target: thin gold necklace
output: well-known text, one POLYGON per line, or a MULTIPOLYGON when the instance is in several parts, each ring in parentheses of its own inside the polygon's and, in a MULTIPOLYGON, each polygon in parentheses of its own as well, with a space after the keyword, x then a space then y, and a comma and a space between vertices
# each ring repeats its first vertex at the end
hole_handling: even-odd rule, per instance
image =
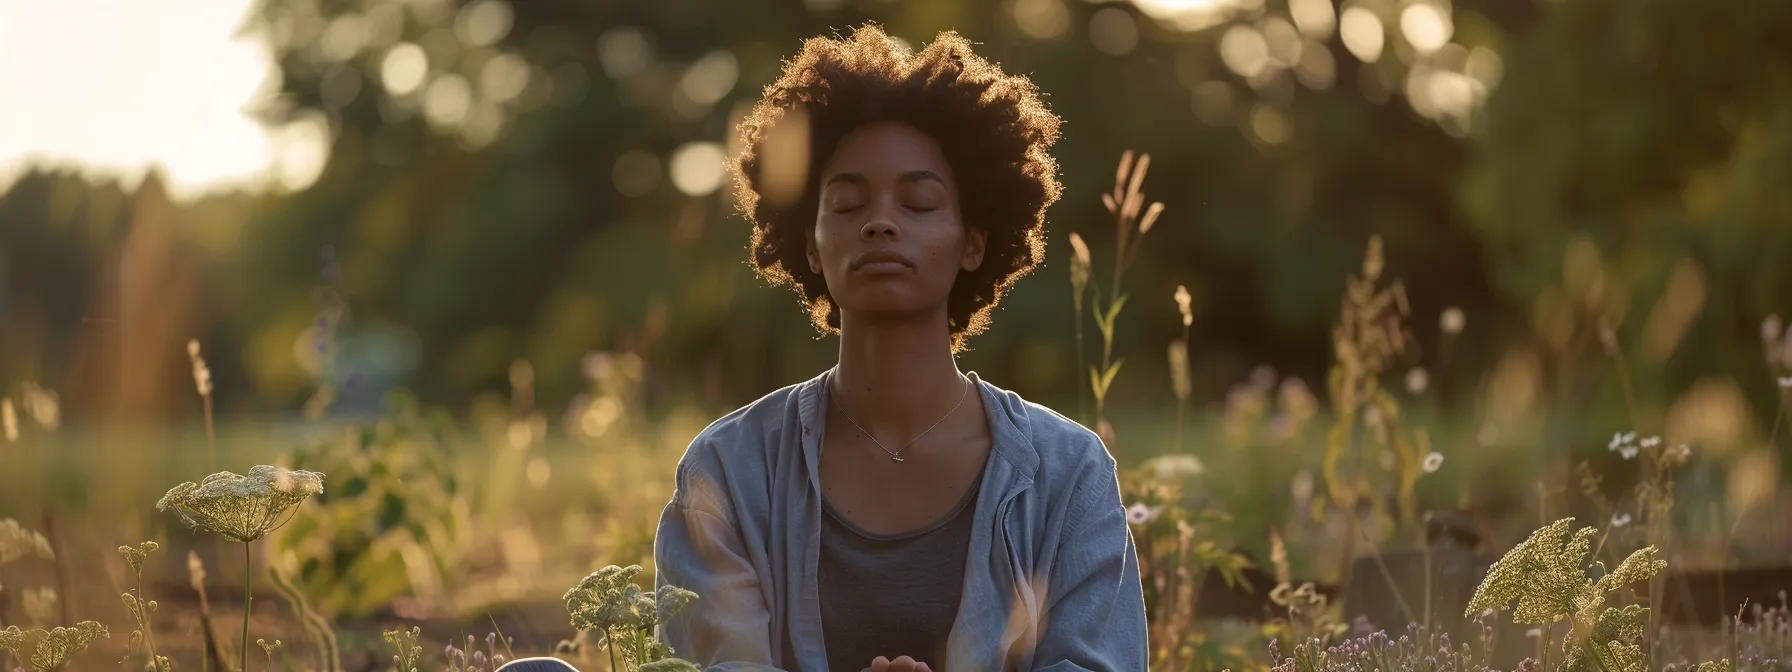
POLYGON ((902 463, 906 460, 900 455, 922 437, 935 428, 956 411, 967 397, 970 389, 970 381, 966 378, 963 392, 960 399, 944 416, 904 444, 900 449, 892 451, 883 444, 870 432, 861 425, 830 394, 830 401, 852 425, 872 440, 874 444, 887 453, 893 463, 902 463))

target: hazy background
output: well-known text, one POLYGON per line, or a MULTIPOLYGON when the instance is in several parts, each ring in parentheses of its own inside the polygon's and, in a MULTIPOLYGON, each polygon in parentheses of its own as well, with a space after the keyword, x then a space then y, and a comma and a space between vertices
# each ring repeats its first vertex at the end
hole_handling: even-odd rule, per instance
MULTIPOLYGON (((1107 401, 1123 465, 1172 450, 1176 405, 1164 352, 1181 330, 1173 289, 1192 293, 1190 450, 1221 475, 1201 490, 1239 516, 1237 543, 1251 549, 1313 489, 1316 451, 1297 461, 1259 453, 1249 423, 1288 415, 1290 379, 1303 380, 1323 419, 1345 276, 1358 271, 1371 234, 1385 241, 1386 276, 1403 282, 1414 343, 1384 376, 1446 462, 1419 487, 1425 506, 1465 507, 1517 534, 1538 524, 1537 482, 1581 508, 1570 466, 1584 460, 1608 474, 1603 491, 1621 500, 1637 477, 1606 441, 1628 430, 1696 448, 1675 514, 1713 563, 1788 561, 1785 400, 1792 348, 1773 315, 1792 315, 1792 3, 1776 0, 843 0, 262 0, 0 0, 0 384, 17 409, 0 464, 0 513, 106 512, 94 533, 172 527, 146 510, 160 492, 209 468, 187 342, 198 339, 214 386, 220 469, 243 470, 299 444, 303 428, 379 416, 385 394, 402 389, 498 444, 559 446, 519 462, 513 478, 604 499, 605 459, 636 449, 617 423, 659 436, 642 501, 661 501, 675 451, 711 418, 832 364, 835 342, 817 337, 791 292, 767 288, 746 266, 747 223, 734 212, 722 168, 738 118, 803 39, 875 21, 914 46, 955 28, 1008 71, 1030 74, 1065 123, 1057 150, 1067 195, 1049 211, 1047 261, 1013 290, 962 366, 1082 420, 1069 282, 1070 232, 1090 241, 1102 295, 1110 290, 1115 228, 1100 202, 1123 149, 1152 155, 1145 194, 1167 208, 1126 277, 1114 353, 1128 359, 1107 401), (141 521, 88 499, 104 491, 145 512, 141 521), (1445 333, 1444 314, 1460 314, 1460 333, 1445 333), (1721 556, 1727 533, 1747 543, 1721 556)), ((581 521, 543 523, 572 539, 618 514, 596 502, 581 521)), ((643 504, 626 522, 650 526, 656 507, 643 504)))

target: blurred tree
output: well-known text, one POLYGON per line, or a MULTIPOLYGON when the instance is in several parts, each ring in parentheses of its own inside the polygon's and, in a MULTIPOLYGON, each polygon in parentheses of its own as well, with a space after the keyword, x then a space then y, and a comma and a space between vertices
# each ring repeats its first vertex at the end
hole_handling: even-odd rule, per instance
MULTIPOLYGON (((1466 157, 1465 147, 1404 105, 1375 103, 1358 93, 1358 70, 1336 65, 1336 77, 1299 88, 1291 62, 1248 83, 1221 58, 1221 36, 1234 24, 1271 34, 1292 24, 1283 5, 1187 33, 1125 6, 1061 2, 783 2, 773 6, 700 0, 647 3, 337 2, 266 0, 251 25, 271 36, 283 73, 282 96, 266 113, 273 123, 327 123, 332 139, 329 165, 316 183, 250 229, 236 291, 258 299, 231 317, 238 331, 292 331, 321 246, 334 245, 342 259, 342 286, 362 317, 392 321, 418 333, 423 351, 415 382, 428 396, 452 398, 499 383, 512 358, 533 359, 547 399, 570 394, 578 384, 576 363, 585 350, 654 345, 656 366, 676 380, 722 379, 721 399, 734 404, 824 367, 829 355, 785 296, 762 287, 741 265, 746 230, 715 183, 712 142, 726 148, 735 116, 801 40, 874 19, 916 44, 947 28, 966 33, 1008 69, 1031 73, 1069 124, 1058 153, 1072 195, 1052 213, 1050 261, 1012 296, 994 330, 974 343, 969 363, 1047 401, 1070 396, 1070 333, 1058 243, 1073 228, 1098 241, 1104 221, 1095 198, 1121 148, 1153 152, 1158 193, 1169 193, 1164 239, 1139 263, 1137 294, 1163 293, 1164 310, 1136 312, 1119 345, 1153 350, 1180 327, 1167 299, 1175 284, 1189 284, 1199 296, 1195 362, 1202 390, 1224 390, 1256 361, 1276 361, 1312 375, 1325 367, 1324 340, 1340 280, 1372 230, 1384 233, 1395 271, 1415 280, 1415 301, 1426 312, 1463 304, 1479 315, 1499 310, 1480 269, 1477 243, 1459 222, 1447 185, 1466 157), (1192 90, 1227 90, 1228 103, 1200 123, 1192 90), (1112 32, 1133 36, 1118 50, 1112 32)), ((1329 28, 1304 39, 1328 63, 1352 63, 1329 28)), ((1145 367, 1133 402, 1165 398, 1168 374, 1145 367)))
MULTIPOLYGON (((1461 191, 1497 286, 1510 301, 1533 307, 1539 341, 1563 340, 1566 305, 1577 305, 1589 321, 1607 317, 1626 353, 1638 363, 1639 392, 1652 399, 1685 389, 1699 376, 1740 375, 1764 410, 1776 399, 1756 343, 1763 317, 1792 310, 1792 193, 1783 188, 1792 165, 1792 44, 1782 38, 1792 30, 1792 4, 1763 0, 1716 4, 1683 0, 1597 1, 1552 4, 1537 27, 1512 39, 1505 59, 1512 74, 1486 108, 1483 131, 1473 142, 1477 160, 1461 191)), ((1598 340, 1582 345, 1597 355, 1598 340)))

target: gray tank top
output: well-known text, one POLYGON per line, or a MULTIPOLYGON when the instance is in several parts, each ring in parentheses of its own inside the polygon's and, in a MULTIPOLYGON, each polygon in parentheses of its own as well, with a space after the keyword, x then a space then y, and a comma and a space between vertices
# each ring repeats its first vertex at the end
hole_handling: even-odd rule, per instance
POLYGON ((860 672, 879 656, 894 659, 905 654, 938 670, 946 669, 947 641, 958 611, 975 504, 982 476, 978 477, 961 502, 941 519, 918 530, 891 535, 876 535, 851 524, 824 500, 818 578, 823 635, 830 670, 860 672))

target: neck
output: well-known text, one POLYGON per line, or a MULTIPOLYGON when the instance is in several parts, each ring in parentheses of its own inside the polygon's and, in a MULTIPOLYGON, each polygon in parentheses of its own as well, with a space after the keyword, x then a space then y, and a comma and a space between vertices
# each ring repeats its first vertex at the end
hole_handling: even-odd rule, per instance
POLYGON ((883 320, 856 318, 851 314, 843 314, 838 367, 831 388, 836 403, 868 430, 883 435, 911 435, 940 420, 967 392, 952 353, 950 332, 943 314, 931 315, 924 319, 883 320))

